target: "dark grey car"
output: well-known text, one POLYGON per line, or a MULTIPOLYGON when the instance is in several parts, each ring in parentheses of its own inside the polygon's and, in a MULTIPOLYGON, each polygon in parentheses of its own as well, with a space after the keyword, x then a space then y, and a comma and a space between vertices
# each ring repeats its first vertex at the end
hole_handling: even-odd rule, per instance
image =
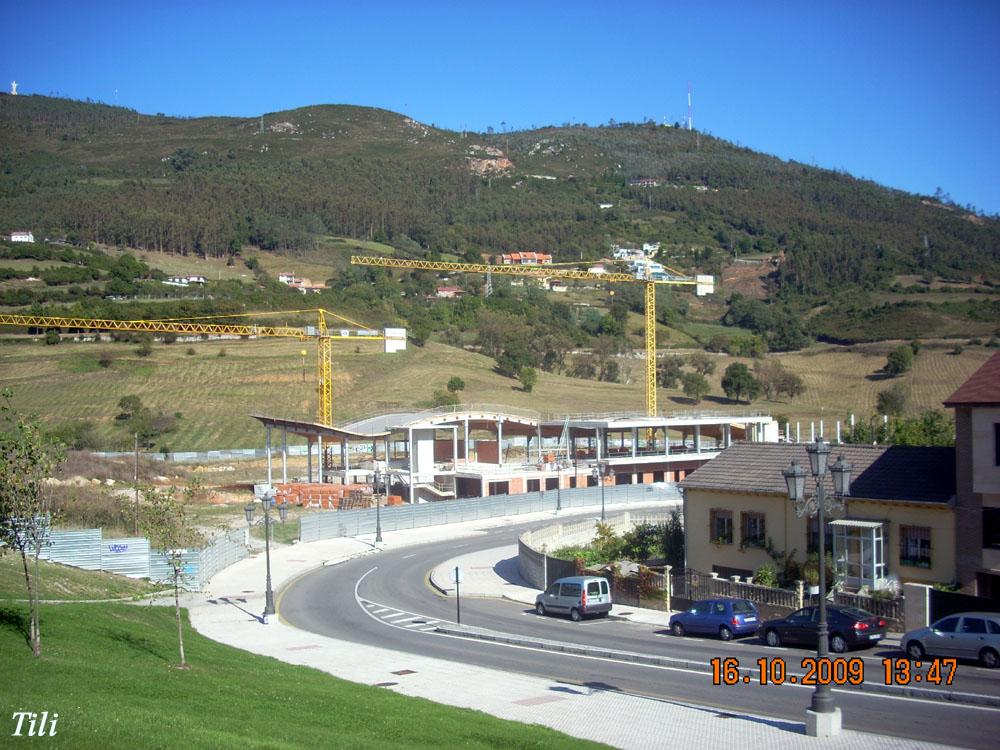
POLYGON ((911 660, 920 660, 928 656, 951 657, 964 659, 977 660, 985 667, 992 668, 1000 666, 1000 613, 978 612, 967 612, 947 616, 926 627, 907 632, 900 641, 901 646, 911 660))

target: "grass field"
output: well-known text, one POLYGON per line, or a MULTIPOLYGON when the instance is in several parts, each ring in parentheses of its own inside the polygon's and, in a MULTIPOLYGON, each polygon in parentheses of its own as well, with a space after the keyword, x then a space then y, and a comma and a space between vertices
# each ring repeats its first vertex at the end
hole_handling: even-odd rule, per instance
MULTIPOLYGON (((39 567, 41 585, 40 598, 44 600, 93 600, 125 598, 145 595, 163 588, 144 580, 138 580, 101 572, 93 572, 40 560, 39 567)), ((11 553, 0 557, 0 600, 22 600, 27 598, 27 593, 20 554, 11 553)))
POLYGON ((185 626, 185 648, 190 670, 176 670, 177 640, 173 608, 117 604, 68 604, 43 607, 41 614, 42 658, 33 658, 24 638, 26 611, 23 607, 0 606, 0 674, 4 675, 4 690, 0 694, 0 713, 6 720, 17 710, 58 713, 57 736, 27 742, 52 747, 83 748, 134 747, 233 748, 506 748, 574 748, 599 746, 538 726, 501 720, 482 713, 398 695, 386 689, 350 683, 309 668, 290 665, 213 642, 185 626))
MULTIPOLYGON (((115 419, 119 398, 136 393, 152 409, 182 414, 175 432, 165 435, 158 444, 175 451, 263 447, 263 430, 247 415, 254 413, 314 420, 316 413, 315 348, 308 343, 304 371, 301 342, 276 339, 252 341, 209 341, 155 346, 152 357, 137 357, 134 345, 66 342, 57 346, 23 342, 0 345, 0 387, 13 389, 16 408, 37 413, 49 423, 90 419, 103 439, 129 450, 131 438, 115 419), (116 354, 113 366, 106 369, 95 364, 104 349, 116 354)), ((508 405, 555 415, 591 411, 643 411, 642 360, 626 361, 633 378, 628 385, 575 379, 542 372, 532 394, 522 391, 516 381, 495 374, 491 358, 436 343, 387 356, 376 343, 335 343, 333 389, 335 422, 394 408, 424 408, 453 375, 463 379, 467 387, 459 395, 467 403, 508 405)), ((936 407, 993 353, 984 347, 966 347, 961 355, 950 354, 953 344, 927 342, 910 373, 890 382, 875 377, 893 343, 849 347, 817 346, 802 352, 774 356, 805 380, 807 393, 790 402, 757 400, 751 407, 795 419, 841 418, 851 412, 860 416, 873 413, 878 392, 899 381, 910 390, 910 413, 936 407)), ((747 405, 728 402, 719 386, 723 371, 734 358, 718 354, 711 394, 697 409, 745 410, 747 405)), ((660 410, 671 412, 695 408, 680 392, 660 390, 660 410)))

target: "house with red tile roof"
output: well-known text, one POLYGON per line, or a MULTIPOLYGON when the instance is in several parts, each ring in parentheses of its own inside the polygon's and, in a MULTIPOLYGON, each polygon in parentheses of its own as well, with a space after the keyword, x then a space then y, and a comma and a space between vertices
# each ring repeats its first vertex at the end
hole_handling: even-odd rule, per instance
POLYGON ((955 521, 957 579, 965 593, 1000 599, 1000 351, 985 363, 943 403, 955 411, 956 439, 956 486, 955 521))

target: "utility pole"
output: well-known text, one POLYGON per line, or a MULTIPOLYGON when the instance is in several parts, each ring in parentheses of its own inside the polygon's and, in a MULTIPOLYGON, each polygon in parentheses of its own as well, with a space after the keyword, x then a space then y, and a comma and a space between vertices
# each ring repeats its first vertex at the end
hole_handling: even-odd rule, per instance
POLYGON ((136 431, 134 434, 134 535, 139 536, 139 494, 138 475, 139 455, 138 434, 136 431))

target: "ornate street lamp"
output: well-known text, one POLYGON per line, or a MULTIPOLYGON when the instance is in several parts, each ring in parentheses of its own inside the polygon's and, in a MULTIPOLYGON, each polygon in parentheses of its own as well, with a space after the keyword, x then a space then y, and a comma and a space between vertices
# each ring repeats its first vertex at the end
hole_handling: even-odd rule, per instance
MULTIPOLYGON (((828 466, 831 446, 820 438, 814 443, 805 446, 810 461, 810 472, 815 482, 813 495, 807 498, 805 490, 806 471, 793 459, 789 468, 783 471, 789 497, 799 517, 817 515, 818 524, 819 584, 820 593, 817 639, 817 656, 819 660, 829 660, 828 627, 826 601, 825 531, 825 513, 844 506, 842 499, 849 494, 852 467, 840 455, 836 462, 828 466), (834 488, 833 498, 827 498, 824 482, 828 470, 832 477, 834 488)), ((832 736, 840 733, 841 725, 840 709, 835 706, 830 686, 817 681, 810 708, 807 712, 807 733, 811 736, 832 736)))
MULTIPOLYGON (((266 572, 266 584, 264 617, 274 615, 276 613, 272 587, 269 548, 271 535, 271 527, 270 510, 275 504, 273 490, 269 490, 261 499, 261 504, 264 511, 266 572)), ((286 522, 288 511, 288 502, 281 502, 277 507, 281 524, 286 522)), ((244 509, 248 524, 252 527, 255 508, 254 503, 248 503, 244 509)))

